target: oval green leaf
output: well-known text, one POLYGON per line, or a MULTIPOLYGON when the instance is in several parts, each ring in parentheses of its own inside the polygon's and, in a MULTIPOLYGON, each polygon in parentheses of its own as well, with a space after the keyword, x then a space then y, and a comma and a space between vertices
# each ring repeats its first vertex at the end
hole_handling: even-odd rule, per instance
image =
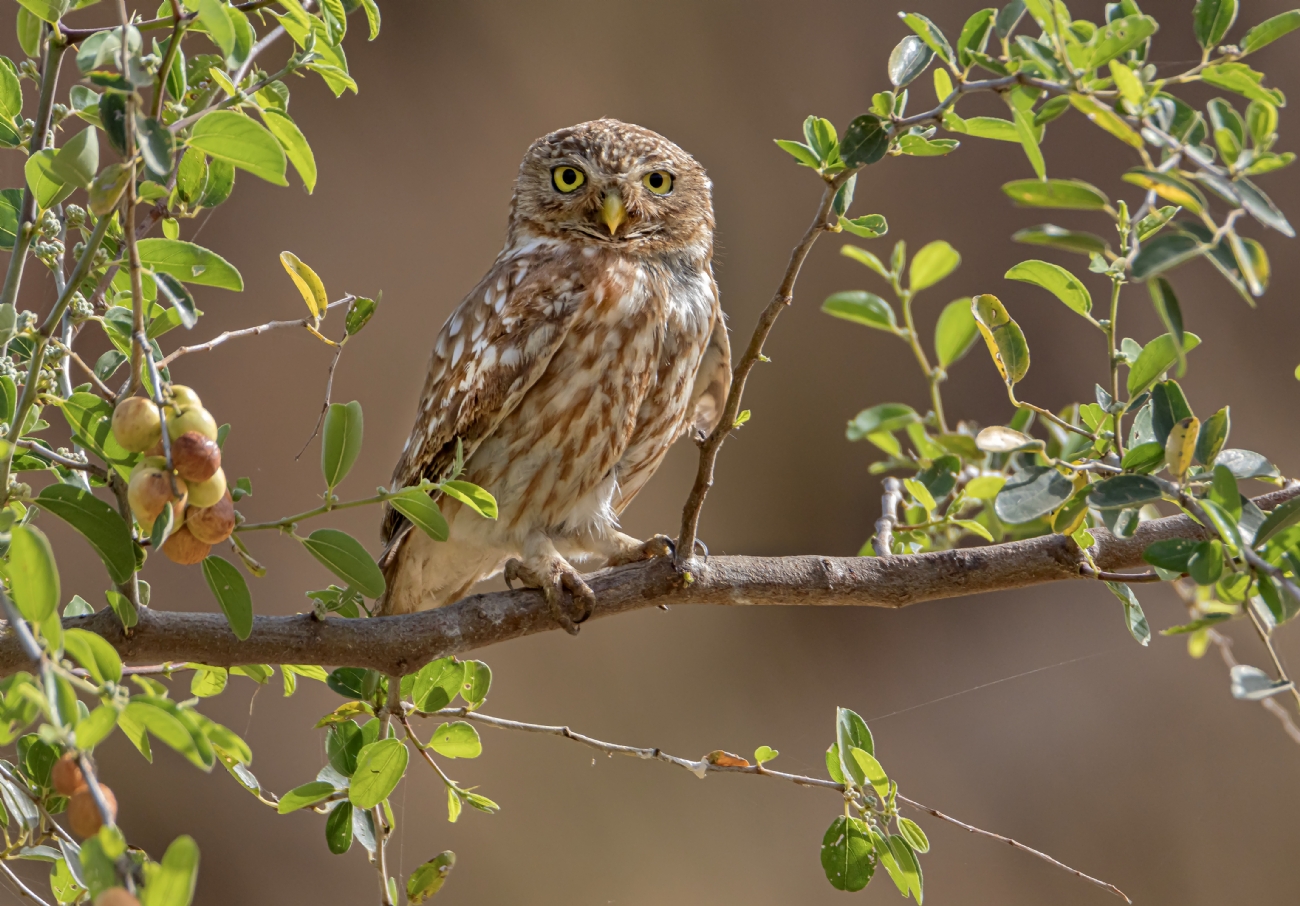
POLYGON ((1160 485, 1152 478, 1142 475, 1119 475, 1093 484, 1089 498, 1090 505, 1098 509, 1119 509, 1140 506, 1162 500, 1163 494, 1160 485))
POLYGON ((212 286, 237 291, 243 291, 243 280, 238 270, 222 257, 191 242, 164 238, 149 238, 140 240, 137 244, 142 264, 146 268, 169 274, 184 283, 212 286))
POLYGON ((363 746, 357 757, 357 767, 348 790, 348 799, 357 809, 368 809, 377 806, 391 794, 403 776, 409 760, 409 752, 401 740, 389 737, 363 746))
POLYGON ((98 682, 112 681, 116 683, 121 680, 123 667, 119 655, 110 643, 98 634, 82 629, 73 628, 65 630, 63 638, 65 650, 98 682))
POLYGON ((1004 522, 1015 524, 1026 523, 1049 514, 1070 498, 1073 492, 1073 483, 1052 466, 1030 466, 1011 476, 998 494, 994 502, 995 514, 1004 522))
POLYGON ((286 793, 280 798, 277 810, 279 814, 287 814, 315 804, 328 797, 336 791, 336 787, 331 783, 324 781, 313 781, 295 788, 286 793))
MULTIPOLYGON (((1166 371, 1178 361, 1179 355, 1173 337, 1167 333, 1150 341, 1142 350, 1137 359, 1130 368, 1127 380, 1127 389, 1131 399, 1148 388, 1166 371)), ((1187 331, 1183 338, 1183 353, 1189 352, 1201 343, 1199 336, 1187 331)))
POLYGON ((417 488, 409 488, 388 500, 389 504, 435 541, 446 541, 449 536, 449 527, 438 505, 428 493, 417 488))
POLYGON ((343 531, 332 529, 317 529, 301 542, 312 555, 338 577, 368 597, 377 598, 383 594, 386 587, 383 575, 375 561, 358 541, 343 531))
POLYGON ((1019 326, 1009 315, 1000 300, 988 293, 974 297, 971 304, 972 313, 997 368, 1004 380, 1009 386, 1018 383, 1026 374, 1030 365, 1030 356, 1026 340, 1019 326))
POLYGON ((1076 276, 1061 266, 1040 260, 1030 260, 1018 264, 1006 272, 1004 278, 1033 284, 1048 290, 1073 311, 1084 316, 1090 316, 1092 301, 1089 291, 1076 276))
POLYGON ((440 725, 431 738, 430 745, 436 752, 448 758, 477 758, 482 752, 481 740, 475 728, 469 722, 457 721, 440 725))
POLYGON ((345 404, 331 404, 325 417, 322 432, 322 471, 328 487, 332 490, 346 477, 359 455, 363 438, 363 416, 361 404, 356 400, 345 404))
POLYGON ((945 368, 964 357, 973 345, 978 336, 978 329, 971 308, 971 301, 969 297, 956 300, 950 303, 943 309, 936 325, 934 343, 935 353, 940 365, 945 368))
POLYGON ((66 484, 54 484, 43 489, 38 497, 40 506, 67 522, 89 542, 103 561, 113 581, 118 584, 127 582, 135 570, 134 545, 128 528, 114 508, 85 489, 66 484))
POLYGON ((286 171, 286 156, 279 142, 269 130, 248 117, 232 111, 222 110, 207 114, 194 125, 188 142, 189 146, 200 149, 212 157, 222 159, 275 185, 287 186, 286 171))
POLYGON ((822 305, 822 311, 835 317, 891 333, 897 333, 897 324, 894 311, 887 301, 875 294, 863 291, 842 291, 829 296, 822 305))
POLYGON ((469 506, 480 515, 486 518, 495 520, 498 516, 498 509, 496 500, 488 491, 472 483, 458 480, 448 480, 439 486, 443 493, 469 506))
POLYGON ((1018 205, 1022 206, 1085 210, 1104 210, 1108 205, 1108 199, 1098 188, 1079 180, 1050 179, 1045 181, 1032 179, 1014 181, 1002 185, 1002 191, 1018 205))
POLYGON ((252 632, 253 616, 251 596, 243 576, 234 565, 216 555, 210 555, 202 561, 203 574, 213 594, 216 598, 234 633, 241 641, 247 639, 252 632))
POLYGON ((43 532, 31 525, 16 525, 11 530, 8 568, 12 597, 23 617, 34 624, 42 623, 56 612, 60 598, 60 581, 51 545, 43 532))
POLYGON ((821 863, 827 879, 835 889, 853 892, 865 888, 870 881, 875 869, 872 853, 874 848, 868 827, 862 820, 841 815, 835 818, 824 835, 820 853, 821 863))
POLYGON ((961 259, 960 254, 946 241, 939 240, 929 243, 917 252, 911 263, 909 271, 909 288, 914 294, 939 282, 959 266, 961 259))

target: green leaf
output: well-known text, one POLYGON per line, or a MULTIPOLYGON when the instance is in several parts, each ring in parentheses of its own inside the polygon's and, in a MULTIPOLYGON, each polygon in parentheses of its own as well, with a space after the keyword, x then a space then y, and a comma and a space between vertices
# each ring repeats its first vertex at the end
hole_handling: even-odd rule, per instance
POLYGON ((264 109, 261 113, 264 122, 269 130, 281 144, 289 160, 301 179, 308 194, 312 193, 317 180, 317 167, 312 149, 301 131, 287 115, 273 111, 264 109))
POLYGON ((936 356, 941 367, 946 368, 966 355, 978 337, 978 329, 971 308, 971 300, 967 297, 950 302, 940 314, 935 330, 934 344, 936 356))
MULTIPOLYGON (((1130 368, 1127 380, 1127 389, 1131 399, 1148 388, 1166 371, 1178 361, 1179 355, 1172 336, 1166 333, 1149 342, 1142 351, 1130 368)), ((1187 331, 1184 335, 1183 353, 1189 352, 1200 344, 1200 337, 1193 333, 1187 331)))
POLYGON ((833 294, 823 302, 822 311, 833 316, 894 334, 898 332, 895 314, 889 303, 879 296, 865 291, 844 291, 833 294))
POLYGON ((849 752, 866 779, 882 798, 887 798, 889 793, 889 780, 882 766, 874 756, 860 748, 854 747, 849 752))
POLYGON ((888 149, 890 142, 888 127, 881 118, 872 114, 863 114, 854 119, 846 130, 840 145, 841 158, 848 167, 857 168, 877 162, 884 156, 888 149))
POLYGON ((909 819, 899 817, 897 821, 900 833, 910 848, 916 852, 925 853, 929 851, 930 844, 926 835, 916 822, 909 819))
POLYGON ((152 270, 170 275, 184 283, 212 286, 241 292, 244 288, 241 274, 228 261, 207 249, 190 242, 163 238, 145 238, 137 243, 142 265, 152 270))
POLYGON ((963 26, 956 45, 957 61, 959 66, 965 68, 971 65, 972 59, 969 51, 983 52, 987 45, 989 37, 992 32, 991 26, 998 10, 993 8, 985 8, 971 15, 963 26))
POLYGON ((82 188, 89 187, 99 168, 99 151, 96 128, 91 126, 69 139, 55 155, 50 164, 50 170, 66 184, 82 188))
POLYGON ((345 719, 329 727, 326 739, 326 752, 328 761, 333 768, 345 777, 350 777, 355 772, 358 754, 365 743, 364 735, 361 728, 352 720, 345 719))
POLYGON ((871 732, 861 717, 852 710, 837 707, 836 732, 836 743, 840 757, 840 765, 843 775, 853 779, 854 783, 860 785, 865 781, 865 776, 850 754, 852 748, 862 749, 870 754, 874 754, 874 742, 871 732))
POLYGON ((1126 624, 1133 638, 1144 646, 1148 645, 1151 637, 1150 629, 1141 606, 1129 585, 1122 583, 1108 581, 1106 584, 1109 589, 1122 603, 1125 615, 1126 624))
POLYGON ((1088 183, 1077 180, 1050 179, 1045 181, 1033 180, 1019 180, 1004 184, 1001 189, 1019 206, 1088 210, 1105 210, 1109 204, 1107 197, 1098 189, 1088 183))
POLYGON ((486 663, 476 660, 464 662, 465 674, 461 686, 461 696, 471 709, 480 707, 485 700, 490 690, 492 678, 492 671, 486 663))
POLYGON ((229 678, 229 672, 227 668, 221 667, 208 667, 204 666, 195 670, 190 687, 191 694, 200 698, 212 697, 220 694, 226 688, 229 678))
POLYGON ((187 712, 169 699, 138 695, 132 698, 119 720, 124 731, 128 731, 128 721, 147 729, 151 734, 201 769, 209 771, 215 763, 215 755, 208 740, 195 721, 192 712, 187 712))
POLYGON ((23 191, 19 189, 5 189, 0 191, 0 249, 9 250, 13 248, 19 222, 23 196, 23 191))
POLYGON ((757 748, 754 753, 754 760, 756 764, 761 765, 773 760, 779 755, 779 752, 765 745, 757 748))
POLYGON ((1300 522, 1300 498, 1294 498, 1281 504, 1271 511, 1256 531, 1254 544, 1258 547, 1282 530, 1300 522))
POLYGON ((871 214, 852 219, 840 215, 839 224, 841 228, 854 235, 864 238, 877 238, 888 233, 888 225, 883 215, 871 214))
POLYGON ((1160 486, 1155 480, 1143 475, 1118 475, 1092 485, 1089 500, 1090 505, 1098 509, 1117 509, 1140 506, 1144 504, 1159 501, 1164 496, 1160 486))
POLYGON ((1030 283, 1048 290, 1073 311, 1086 317, 1090 316, 1092 301, 1089 291, 1075 276, 1063 267, 1041 260, 1030 260, 1018 264, 1006 272, 1005 278, 1030 283))
POLYGON ((52 25, 56 24, 61 17, 69 10, 72 0, 19 0, 20 5, 39 19, 52 25))
POLYGON ((53 484, 43 489, 38 497, 40 506, 67 522, 86 538, 101 558, 113 581, 119 584, 127 582, 136 569, 134 546, 129 530, 115 509, 86 490, 67 484, 53 484))
POLYGON ((350 849, 353 839, 353 807, 351 803, 345 801, 337 804, 330 812, 326 820, 325 831, 327 846, 331 853, 338 855, 344 854, 350 849))
POLYGON ((220 0, 190 0, 189 4, 198 8, 198 22, 204 27, 212 41, 221 50, 222 56, 229 56, 235 48, 237 37, 234 23, 229 13, 229 7, 220 0))
POLYGON ((1200 463, 1207 465, 1214 462, 1225 443, 1230 431, 1230 407, 1224 407, 1203 422, 1197 441, 1196 458, 1200 463))
POLYGON ((1144 474, 1154 471, 1164 462, 1165 454, 1165 446, 1158 442, 1152 441, 1134 446, 1127 450, 1121 462, 1121 467, 1126 471, 1132 471, 1144 474))
POLYGON ((821 168, 822 164, 813 149, 802 143, 795 141, 778 139, 774 142, 783 150, 790 154, 802 165, 817 170, 821 168))
POLYGON ((1241 205, 1259 222, 1293 239, 1295 231, 1282 213, 1270 199, 1250 181, 1243 178, 1232 184, 1241 198, 1241 205))
POLYGON ((449 758, 476 758, 482 753, 482 746, 478 733, 470 723, 462 721, 441 724, 433 735, 429 744, 437 753, 449 758))
POLYGON ((875 866, 872 856, 874 847, 868 827, 862 820, 841 815, 835 818, 824 835, 820 853, 821 863, 827 879, 836 890, 855 891, 865 888, 874 874, 875 866))
POLYGON ((8 568, 12 597, 23 617, 33 623, 40 624, 57 612, 58 603, 61 597, 59 576, 51 545, 43 532, 31 525, 15 525, 10 531, 9 559, 8 568))
POLYGON ((195 892, 199 867, 199 850, 195 841, 187 835, 182 835, 174 840, 167 848, 159 865, 146 863, 145 870, 146 883, 140 897, 141 906, 190 906, 195 892))
POLYGON ((349 336, 359 333, 366 325, 373 316, 377 308, 377 301, 364 297, 356 297, 352 303, 345 317, 345 332, 349 336))
POLYGON ((1252 451, 1237 449, 1223 449, 1214 460, 1215 465, 1223 465, 1228 468, 1237 479, 1242 480, 1252 478, 1274 479, 1279 477, 1279 472, 1276 466, 1272 465, 1265 457, 1252 451))
POLYGON ((384 593, 386 586, 383 575, 375 561, 358 541, 343 531, 332 529, 317 529, 301 542, 312 555, 338 577, 368 597, 377 599, 384 593))
POLYGON ((131 600, 125 595, 113 590, 106 590, 105 595, 108 603, 125 629, 133 627, 138 623, 138 612, 131 600))
POLYGON ((63 201, 78 187, 74 184, 65 183, 52 167, 57 152, 47 149, 32 154, 27 160, 25 166, 26 181, 36 201, 38 209, 46 210, 63 201))
POLYGON ((939 282, 959 266, 961 259, 960 254, 946 241, 939 240, 929 243, 917 252, 911 263, 909 271, 909 288, 914 294, 939 282))
POLYGON ((1207 209, 1206 200, 1200 191, 1194 186, 1171 174, 1140 168, 1135 168, 1127 172, 1123 177, 1124 181, 1154 192, 1162 198, 1189 211, 1190 213, 1199 215, 1207 209))
MULTIPOLYGON (((173 168, 174 139, 169 129, 154 118, 136 117, 136 141, 148 172, 164 178, 169 177, 173 168)), ((163 197, 164 193, 158 193, 158 198, 163 197)))
POLYGON ((437 659, 424 666, 416 675, 411 688, 411 699, 418 709, 426 713, 430 713, 446 707, 456 697, 465 679, 466 665, 449 656, 437 659))
POLYGON ((496 499, 483 488, 469 482, 457 480, 448 480, 438 486, 443 493, 467 505, 481 516, 494 520, 498 518, 498 509, 496 499))
POLYGON ((409 906, 418 906, 432 898, 441 888, 450 872, 454 868, 456 859, 454 852, 445 850, 433 859, 424 863, 411 873, 406 885, 406 891, 409 906))
POLYGON ((908 405, 896 403, 885 403, 862 411, 850 422, 846 433, 848 440, 855 441, 879 432, 892 432, 920 420, 920 416, 908 405))
POLYGON ((216 598, 236 637, 242 641, 248 638, 252 631, 253 615, 251 596, 243 576, 234 565, 216 555, 211 555, 202 560, 202 571, 211 591, 216 598))
POLYGON ((1254 70, 1242 63, 1222 63, 1208 66, 1201 73, 1201 78, 1206 83, 1244 96, 1251 99, 1266 102, 1278 107, 1285 107, 1285 97, 1279 89, 1267 89, 1262 84, 1264 74, 1254 70))
MULTIPOLYGON (((977 116, 962 121, 963 128, 959 130, 952 130, 977 137, 1001 141, 1020 143, 1021 139, 1020 133, 1014 122, 994 117, 982 116, 977 116)), ((945 120, 945 128, 950 128, 949 121, 945 120)))
POLYGON ((1207 50, 1215 47, 1221 42, 1236 19, 1238 12, 1238 0, 1198 0, 1193 11, 1194 33, 1199 44, 1207 50))
POLYGON ((994 501, 994 510, 999 519, 1009 524, 1022 524, 1050 514, 1068 500, 1074 492, 1073 483, 1054 468, 1049 466, 1028 466, 1009 477, 994 501))
POLYGON ((204 184, 203 193, 198 202, 199 206, 207 208, 215 207, 225 201, 231 193, 235 180, 235 166, 228 161, 218 159, 214 159, 208 162, 206 183, 204 184))
MULTIPOLYGON (((947 155, 959 147, 960 141, 949 139, 938 139, 928 140, 919 135, 907 134, 900 137, 898 145, 901 152, 906 155, 926 157, 941 156, 947 155)), ((946 70, 936 68, 936 74, 946 74, 946 70)))
POLYGON ((400 739, 388 738, 371 743, 363 747, 357 757, 357 767, 348 790, 348 798, 357 809, 368 809, 377 806, 393 792, 405 772, 409 758, 409 751, 400 739))
POLYGON ((1144 561, 1159 568, 1175 573, 1187 573, 1190 559, 1198 547, 1198 542, 1190 539, 1175 538, 1154 542, 1147 546, 1143 553, 1144 561))
POLYGON ((1073 93, 1069 96, 1071 104, 1086 116, 1089 120, 1115 137, 1134 148, 1142 148, 1144 144, 1142 137, 1111 108, 1100 103, 1091 96, 1073 93))
POLYGON ((1000 300, 988 293, 974 297, 971 304, 972 313, 998 370, 1008 386, 1018 383, 1026 374, 1030 365, 1030 358, 1026 340, 1019 326, 1009 315, 1000 300))
POLYGON ((840 248, 840 254, 859 262, 887 280, 890 279, 890 272, 876 255, 866 250, 856 246, 846 244, 840 248))
POLYGON ((322 471, 328 487, 332 491, 346 477, 359 455, 363 437, 363 417, 361 404, 356 400, 345 404, 330 404, 324 420, 322 435, 322 471))
POLYGON ((891 53, 888 62, 888 76, 892 85, 896 88, 904 87, 916 79, 929 65, 934 56, 934 51, 919 37, 910 35, 903 38, 891 53))
MULTIPOLYGON (((1097 69, 1118 58, 1138 46, 1156 32, 1158 25, 1154 18, 1144 15, 1126 15, 1099 28, 1090 42, 1092 49, 1087 68, 1097 69)), ((1237 0, 1224 0, 1233 3, 1237 0)))
POLYGON ((1244 36, 1240 46, 1242 51, 1247 54, 1252 53, 1269 44, 1288 33, 1300 27, 1300 10, 1292 10, 1272 17, 1248 30, 1244 36))
POLYGON ((111 644, 98 634, 82 629, 72 628, 64 631, 64 648, 91 676, 97 682, 102 683, 106 681, 120 682, 123 669, 121 659, 111 644))
POLYGON ((278 813, 284 815, 315 804, 336 792, 336 787, 331 783, 323 781, 313 781, 295 788, 286 793, 280 798, 278 806, 278 813))
POLYGON ((269 130, 248 117, 232 111, 222 110, 207 114, 194 125, 187 145, 203 151, 212 157, 224 160, 275 185, 287 186, 285 153, 279 142, 269 130))
POLYGON ((388 500, 389 504, 435 541, 446 541, 449 536, 449 527, 438 505, 428 493, 417 488, 409 488, 388 500))
POLYGON ((947 63, 953 63, 953 52, 946 38, 934 23, 926 17, 918 13, 909 13, 905 14, 900 12, 899 16, 926 44, 934 53, 947 63))
POLYGON ((1133 279, 1140 281, 1150 279, 1179 264, 1208 250, 1194 235, 1182 232, 1173 232, 1160 235, 1143 245, 1133 262, 1131 272, 1133 279))

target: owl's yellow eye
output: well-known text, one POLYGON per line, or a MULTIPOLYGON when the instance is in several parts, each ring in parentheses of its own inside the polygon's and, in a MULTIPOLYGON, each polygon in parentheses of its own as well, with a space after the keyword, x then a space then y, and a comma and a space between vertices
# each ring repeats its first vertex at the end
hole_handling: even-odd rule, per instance
POLYGON ((571 193, 585 183, 585 175, 582 170, 572 166, 558 166, 552 172, 553 183, 556 189, 562 193, 571 193))
POLYGON ((656 170, 649 173, 644 176, 642 181, 644 186, 650 190, 653 194, 660 195, 668 194, 672 190, 673 184, 673 178, 671 174, 665 171, 656 170))

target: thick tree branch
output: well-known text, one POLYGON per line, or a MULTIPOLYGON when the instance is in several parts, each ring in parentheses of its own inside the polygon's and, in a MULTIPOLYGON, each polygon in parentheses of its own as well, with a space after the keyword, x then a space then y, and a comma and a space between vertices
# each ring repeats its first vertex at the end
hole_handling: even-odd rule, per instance
MULTIPOLYGON (((846 606, 901 607, 925 601, 1082 578, 1086 562, 1079 547, 1066 536, 1049 535, 1023 541, 908 556, 838 558, 818 556, 763 558, 736 556, 674 562, 664 558, 600 571, 587 578, 597 598, 594 619, 665 604, 846 606)), ((447 607, 413 614, 362 619, 317 619, 310 614, 255 617, 251 637, 240 643, 221 614, 164 612, 141 607, 139 623, 126 635, 111 610, 65 620, 65 626, 92 630, 109 640, 128 664, 153 664, 163 661, 197 662, 221 666, 269 663, 304 663, 366 667, 397 675, 407 674, 433 658, 476 650, 499 642, 559 628, 541 592, 525 589, 472 596, 447 607)), ((1141 551, 1154 541, 1178 537, 1202 539, 1209 533, 1185 515, 1144 522, 1131 538, 1119 539, 1100 529, 1091 530, 1097 542, 1091 553, 1098 568, 1109 573, 1142 566, 1141 551)), ((19 642, 11 633, 0 639, 0 676, 11 673, 28 663, 19 642)), ((1300 494, 1298 484, 1255 500, 1265 511, 1300 494)))

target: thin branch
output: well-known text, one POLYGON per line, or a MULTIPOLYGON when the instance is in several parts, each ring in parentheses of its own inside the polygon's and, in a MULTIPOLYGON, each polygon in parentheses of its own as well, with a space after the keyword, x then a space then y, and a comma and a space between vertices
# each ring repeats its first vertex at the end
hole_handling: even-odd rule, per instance
POLYGON ((29 450, 41 457, 69 469, 86 472, 106 480, 107 474, 105 469, 93 463, 84 462, 66 457, 26 438, 20 438, 12 442, 19 447, 29 450))
POLYGON ((304 454, 311 443, 319 433, 331 402, 333 381, 338 364, 345 344, 341 342, 336 345, 327 373, 327 380, 322 408, 313 431, 295 458, 295 462, 304 454))
POLYGON ((897 478, 889 477, 883 483, 885 492, 882 498, 882 516, 875 524, 876 535, 872 540, 873 549, 877 557, 886 557, 892 555, 893 530, 899 524, 898 511, 902 501, 902 484, 897 478))
POLYGON ((112 402, 115 398, 116 394, 95 372, 91 367, 84 362, 77 353, 69 349, 69 358, 82 369, 91 380, 98 390, 108 401, 112 402))
POLYGON ((747 349, 735 366, 729 391, 719 423, 701 444, 699 463, 695 480, 683 510, 681 526, 676 548, 681 556, 690 558, 695 547, 700 513, 706 496, 713 483, 714 466, 721 446, 734 427, 747 379, 754 366, 762 359, 763 346, 781 312, 793 302, 793 292, 801 267, 819 236, 834 227, 833 203, 840 186, 857 171, 843 171, 834 179, 827 179, 816 215, 792 253, 782 280, 773 298, 761 314, 747 349))
POLYGON ((13 871, 6 863, 0 861, 0 869, 18 889, 21 895, 34 901, 42 906, 49 906, 49 904, 27 886, 13 871))
POLYGON ((1098 580, 1127 583, 1156 583, 1166 581, 1153 571, 1146 571, 1138 573, 1127 573, 1113 572, 1094 569, 1091 565, 1084 563, 1080 569, 1081 574, 1086 577, 1098 580))
POLYGON ((1009 845, 1013 848, 1041 859, 1071 874, 1119 897, 1131 905, 1133 901, 1116 886, 1081 872, 1044 853, 1022 844, 1015 840, 965 823, 941 812, 898 794, 897 800, 912 808, 954 825, 972 833, 990 838, 1009 845))
MULTIPOLYGON (((682 565, 664 558, 602 570, 586 578, 596 597, 593 617, 599 618, 665 604, 903 607, 921 602, 1068 580, 1080 581, 1084 553, 1069 536, 1047 535, 994 545, 883 558, 804 556, 770 558, 719 556, 682 565)), ((255 616, 250 638, 238 641, 222 613, 169 612, 143 607, 128 637, 111 610, 64 620, 64 625, 95 631, 111 643, 126 663, 193 662, 222 666, 274 663, 304 663, 371 668, 402 676, 434 658, 473 651, 499 642, 560 628, 542 593, 531 589, 474 595, 447 606, 418 613, 365 619, 317 619, 311 612, 292 616, 255 616)), ((1096 543, 1088 552, 1099 569, 1113 571, 1140 567, 1146 545, 1171 538, 1208 539, 1209 531, 1185 515, 1143 522, 1130 538, 1117 538, 1100 528, 1090 529, 1096 543)), ((22 669, 27 662, 16 638, 0 638, 0 676, 22 669)), ((1254 500, 1264 511, 1300 495, 1299 484, 1254 500)))
MULTIPOLYGON (((210 351, 230 340, 256 336, 271 330, 290 327, 300 327, 307 328, 315 325, 316 319, 310 317, 294 320, 281 320, 269 322, 253 327, 224 332, 210 341, 192 346, 183 346, 176 349, 166 356, 158 363, 158 367, 165 367, 182 356, 192 353, 210 351)), ((355 298, 351 293, 343 298, 329 304, 328 309, 352 302, 355 298)))
MULTIPOLYGON (((61 27, 63 36, 69 44, 76 44, 97 33, 116 30, 121 26, 103 26, 80 29, 61 27)), ((171 16, 140 21, 135 23, 137 28, 142 31, 156 30, 173 26, 175 19, 171 16)), ((234 4, 234 8, 247 12, 254 11, 273 4, 277 0, 250 0, 250 2, 234 4)), ((186 13, 182 18, 187 24, 197 18, 198 12, 186 13)))
MULTIPOLYGON (((671 755, 658 748, 637 747, 606 742, 572 731, 569 727, 535 724, 493 717, 462 707, 444 709, 434 712, 411 711, 420 717, 455 718, 504 729, 561 737, 610 755, 624 755, 646 760, 657 760, 683 768, 702 779, 710 773, 752 774, 794 783, 801 786, 821 788, 844 792, 846 786, 831 780, 776 771, 762 765, 726 766, 712 763, 707 756, 696 761, 671 755)), ((1041 859, 1067 872, 1113 893, 1131 904, 1129 898, 1115 886, 1083 873, 1041 852, 1009 838, 965 823, 900 795, 897 801, 968 831, 997 840, 1041 859)), ((442 775, 441 770, 416 739, 417 747, 433 767, 442 775)), ((406 716, 402 715, 401 720, 411 738, 415 739, 406 716)))

